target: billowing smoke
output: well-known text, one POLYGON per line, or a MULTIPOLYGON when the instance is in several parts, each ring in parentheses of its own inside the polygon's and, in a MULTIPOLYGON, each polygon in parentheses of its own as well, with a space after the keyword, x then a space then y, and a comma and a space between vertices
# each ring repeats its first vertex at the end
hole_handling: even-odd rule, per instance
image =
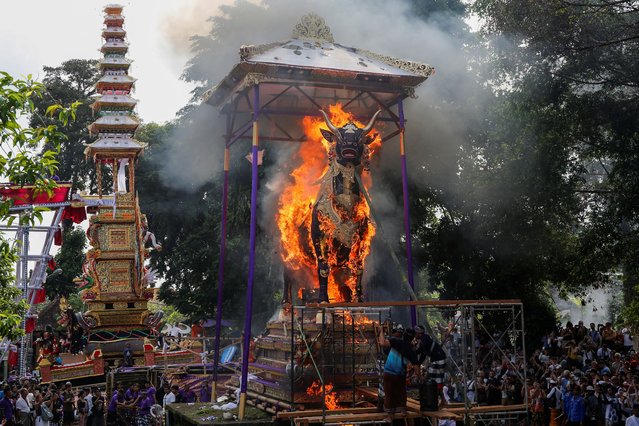
MULTIPOLYGON (((431 17, 428 22, 413 16, 408 1, 358 0, 349 1, 273 0, 262 3, 238 1, 229 6, 207 0, 201 0, 190 7, 198 12, 176 20, 173 16, 167 18, 169 45, 176 49, 183 48, 194 32, 208 17, 212 35, 194 40, 211 46, 216 53, 207 57, 196 56, 189 65, 191 76, 197 76, 213 85, 222 79, 239 60, 238 49, 243 45, 289 40, 293 28, 303 15, 313 11, 325 19, 338 43, 408 60, 426 63, 435 67, 436 73, 417 90, 417 99, 406 99, 405 104, 407 123, 406 139, 410 178, 441 188, 446 187, 458 171, 456 161, 459 150, 466 140, 474 118, 465 113, 463 107, 471 96, 481 111, 481 87, 469 71, 470 60, 466 41, 459 34, 467 34, 462 21, 457 17, 440 15, 431 17)), ((190 116, 191 123, 176 134, 166 162, 165 184, 181 187, 194 187, 218 176, 222 166, 223 124, 216 111, 204 105, 190 116)), ((374 185, 371 193, 378 218, 384 223, 386 237, 397 242, 397 236, 403 234, 401 187, 376 180, 376 173, 381 169, 399 172, 399 146, 397 138, 386 142, 372 171, 374 185)), ((287 178, 290 156, 296 149, 295 145, 283 143, 278 145, 267 145, 266 156, 274 155, 274 164, 265 173, 266 181, 261 183, 261 211, 260 226, 267 231, 277 229, 274 222, 278 191, 287 178)), ((368 263, 370 271, 390 262, 388 250, 377 242, 368 263)), ((241 140, 234 149, 234 155, 244 156, 251 148, 241 140)), ((395 293, 394 298, 406 298, 395 293)), ((246 161, 242 167, 250 167, 246 161)))

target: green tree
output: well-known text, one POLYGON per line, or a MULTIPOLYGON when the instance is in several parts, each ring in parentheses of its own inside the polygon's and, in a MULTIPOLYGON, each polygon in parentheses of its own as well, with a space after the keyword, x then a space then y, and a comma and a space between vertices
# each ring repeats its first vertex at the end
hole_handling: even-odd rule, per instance
POLYGON ((606 284, 605 272, 618 269, 623 272, 625 305, 638 306, 636 287, 639 282, 639 268, 635 254, 639 245, 638 220, 639 169, 638 118, 636 111, 639 77, 633 70, 639 61, 639 11, 635 1, 625 0, 616 1, 594 0, 585 1, 559 0, 536 2, 521 0, 477 0, 473 8, 485 21, 484 34, 510 38, 511 44, 502 43, 494 52, 497 65, 495 75, 501 84, 507 83, 513 93, 535 93, 542 85, 530 88, 530 81, 543 80, 543 88, 552 91, 553 96, 535 98, 534 107, 564 119, 541 131, 540 138, 548 138, 564 148, 581 168, 566 169, 565 176, 581 176, 582 184, 574 187, 582 205, 576 230, 577 244, 582 257, 573 270, 576 276, 598 275, 596 281, 606 284))
MULTIPOLYGON (((140 162, 137 171, 137 187, 142 211, 146 213, 151 228, 162 245, 162 251, 152 251, 151 264, 163 278, 158 297, 164 302, 173 306, 190 320, 213 317, 216 300, 216 286, 219 261, 219 248, 221 205, 221 183, 218 178, 199 187, 180 189, 167 186, 160 176, 162 169, 157 166, 165 159, 169 144, 179 143, 172 139, 177 129, 193 124, 189 114, 174 124, 161 126, 153 123, 142 126, 135 137, 150 144, 140 162)), ((250 176, 239 172, 238 162, 246 160, 236 155, 230 195, 224 302, 225 318, 240 318, 243 312, 239 307, 243 305, 248 265, 248 234, 245 226, 249 219, 249 212, 246 208, 250 195, 250 176)), ((266 283, 273 282, 271 257, 263 241, 258 249, 263 261, 256 270, 256 282, 262 282, 256 296, 268 301, 256 309, 256 314, 263 316, 265 321, 272 313, 276 302, 272 290, 266 283)))
MULTIPOLYGON (((75 118, 77 103, 73 103, 70 108, 63 108, 58 105, 48 106, 38 125, 24 127, 21 123, 29 114, 34 113, 35 101, 43 96, 44 87, 29 76, 25 79, 17 79, 0 70, 0 144, 2 152, 0 156, 0 164, 3 176, 11 182, 18 185, 33 185, 36 191, 50 191, 57 185, 51 177, 55 172, 58 164, 56 158, 60 144, 64 137, 55 124, 44 124, 44 119, 56 117, 55 123, 67 124, 69 120, 75 118), (44 143, 52 148, 39 154, 37 150, 44 143)), ((14 285, 15 249, 8 240, 1 238, 0 244, 0 336, 14 340, 22 334, 20 324, 27 308, 26 302, 18 299, 21 293, 14 285)), ((10 198, 0 201, 0 221, 12 223, 15 217, 10 214, 9 210, 13 202, 10 198)), ((31 223, 42 218, 42 209, 36 209, 22 213, 20 223, 31 223)))
POLYGON ((87 239, 85 232, 81 227, 75 227, 71 226, 66 226, 63 232, 63 244, 60 250, 55 256, 56 267, 62 270, 61 274, 51 275, 48 277, 45 285, 47 296, 52 300, 59 296, 63 296, 67 298, 72 295, 78 293, 78 287, 72 280, 81 276, 87 239))
MULTIPOLYGON (((77 100, 83 103, 77 108, 76 119, 63 130, 67 139, 60 144, 58 159, 59 163, 57 173, 62 181, 71 181, 74 189, 83 190, 89 190, 93 193, 97 192, 95 169, 91 161, 84 161, 84 142, 88 143, 90 138, 87 127, 95 118, 90 107, 93 101, 92 96, 96 94, 95 85, 100 75, 96 60, 70 59, 55 67, 45 66, 43 82, 46 89, 42 97, 34 100, 36 114, 32 115, 30 125, 38 125, 49 103, 68 104, 77 100)), ((50 145, 44 145, 43 152, 50 149, 50 145)), ((105 181, 110 177, 104 176, 105 181)))

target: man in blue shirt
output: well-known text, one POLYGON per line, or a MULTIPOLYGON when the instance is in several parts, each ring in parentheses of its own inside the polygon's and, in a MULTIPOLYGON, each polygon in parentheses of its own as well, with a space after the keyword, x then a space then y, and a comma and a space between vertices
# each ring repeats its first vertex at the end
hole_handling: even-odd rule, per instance
POLYGON ((572 390, 572 394, 571 398, 567 401, 565 405, 566 413, 566 417, 568 421, 568 426, 578 426, 582 425, 585 418, 585 401, 581 394, 581 389, 579 385, 575 385, 572 390))
POLYGON ((383 378, 384 394, 384 410, 389 413, 393 413, 398 412, 402 413, 406 412, 406 403, 407 399, 406 388, 406 378, 407 366, 410 362, 417 370, 419 367, 417 357, 412 347, 411 343, 415 335, 413 330, 406 330, 401 338, 393 336, 386 338, 380 328, 378 338, 380 346, 389 349, 384 368, 383 378))

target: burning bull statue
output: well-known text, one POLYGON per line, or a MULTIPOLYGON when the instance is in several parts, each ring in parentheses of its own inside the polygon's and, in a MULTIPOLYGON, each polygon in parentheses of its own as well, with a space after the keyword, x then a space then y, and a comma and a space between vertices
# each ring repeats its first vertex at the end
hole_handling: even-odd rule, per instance
POLYGON ((331 145, 329 153, 329 168, 326 174, 322 177, 319 192, 312 210, 311 227, 311 234, 317 265, 320 295, 320 301, 329 302, 329 278, 332 272, 342 300, 349 301, 362 301, 362 288, 361 284, 364 256, 364 247, 361 243, 362 236, 371 221, 362 207, 365 202, 362 195, 359 178, 363 169, 368 168, 369 152, 369 144, 375 139, 369 135, 377 117, 381 110, 377 111, 365 127, 360 128, 351 121, 339 128, 334 125, 324 111, 320 109, 328 129, 321 129, 322 135, 331 145))

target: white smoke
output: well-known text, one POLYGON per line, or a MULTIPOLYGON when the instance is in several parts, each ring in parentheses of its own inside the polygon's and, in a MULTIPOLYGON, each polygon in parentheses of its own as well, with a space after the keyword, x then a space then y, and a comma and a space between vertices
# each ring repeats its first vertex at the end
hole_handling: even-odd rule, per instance
MULTIPOLYGON (((191 3, 190 13, 177 19, 167 16, 167 24, 172 30, 165 33, 168 45, 177 50, 184 48, 186 40, 201 32, 202 20, 212 17, 209 21, 211 35, 194 37, 194 42, 211 46, 215 53, 205 57, 198 55, 192 60, 192 72, 214 85, 224 77, 239 60, 239 46, 287 40, 302 16, 312 11, 322 16, 330 27, 337 43, 403 59, 426 63, 435 67, 436 73, 417 90, 417 99, 406 99, 405 104, 407 123, 406 141, 410 180, 445 188, 457 172, 456 160, 461 146, 467 142, 467 136, 475 118, 467 115, 462 108, 471 96, 481 111, 482 87, 469 71, 471 60, 466 46, 469 42, 452 33, 451 27, 463 35, 463 22, 458 18, 440 15, 426 21, 413 16, 408 1, 356 0, 350 2, 301 0, 297 1, 275 0, 259 3, 239 0, 229 6, 206 0, 191 3)), ((201 106, 189 116, 190 124, 176 132, 165 162, 164 180, 167 185, 182 188, 196 188, 206 182, 220 177, 223 163, 224 122, 212 107, 201 106)), ((399 173, 399 146, 397 138, 386 142, 371 171, 374 184, 371 194, 379 221, 383 223, 386 237, 393 241, 403 234, 403 224, 401 187, 393 187, 377 178, 381 168, 399 173)), ((274 243, 278 240, 274 216, 281 187, 285 184, 291 170, 290 159, 297 146, 290 143, 269 144, 265 154, 275 160, 275 165, 265 172, 266 180, 260 184, 260 227, 271 234, 274 243)), ((373 252, 369 259, 365 281, 372 270, 390 262, 388 251, 384 248, 373 252)), ((240 140, 233 146, 232 157, 240 158, 250 151, 250 145, 240 140)), ((239 162, 239 167, 250 168, 249 162, 239 162)), ((285 126, 296 126, 297 122, 287 122, 285 126)), ((274 253, 280 248, 273 244, 274 253)))

